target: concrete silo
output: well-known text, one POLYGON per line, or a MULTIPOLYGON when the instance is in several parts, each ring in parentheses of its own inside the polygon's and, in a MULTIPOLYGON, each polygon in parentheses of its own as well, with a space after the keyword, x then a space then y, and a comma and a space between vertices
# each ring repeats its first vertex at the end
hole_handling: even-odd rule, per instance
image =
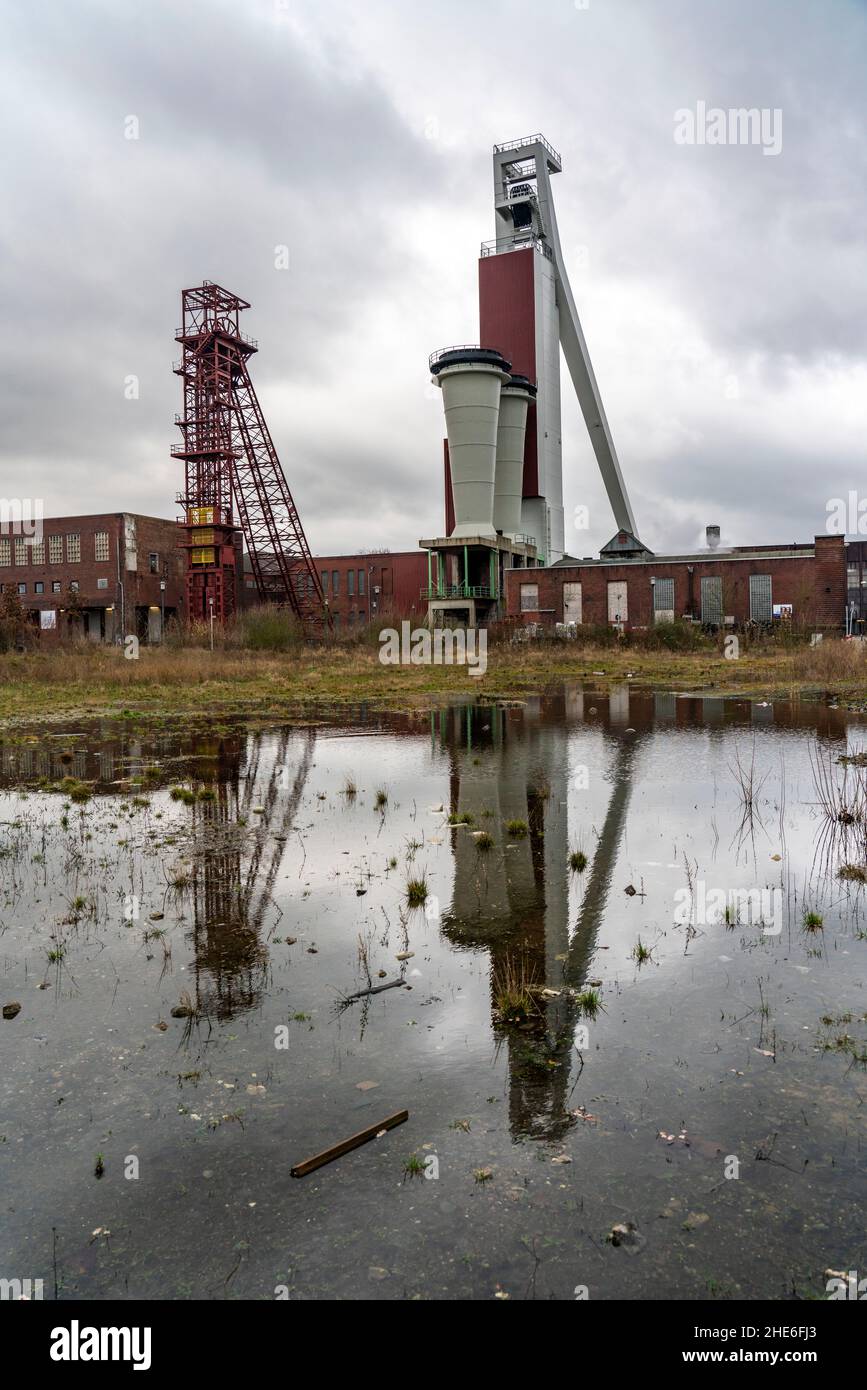
POLYGON ((447 435, 455 522, 452 537, 495 537, 494 499, 497 464, 501 387, 510 380, 510 365, 497 350, 479 347, 450 348, 431 356, 430 365, 433 379, 442 389, 447 435))
POLYGON ((525 442, 529 403, 536 395, 536 387, 526 376, 512 375, 510 381, 503 383, 501 390, 494 493, 494 527, 497 532, 510 539, 515 540, 521 532, 525 442))

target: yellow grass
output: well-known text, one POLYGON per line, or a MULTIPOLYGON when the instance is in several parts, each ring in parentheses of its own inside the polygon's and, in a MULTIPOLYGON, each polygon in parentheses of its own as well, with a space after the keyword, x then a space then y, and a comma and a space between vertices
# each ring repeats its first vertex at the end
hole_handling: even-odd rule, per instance
POLYGON ((364 700, 382 707, 425 708, 445 697, 461 695, 517 699, 576 679, 599 691, 628 677, 636 687, 794 698, 823 698, 833 695, 849 700, 865 698, 865 657, 861 645, 827 638, 817 647, 751 649, 739 660, 728 660, 712 645, 687 653, 555 642, 491 645, 486 675, 474 679, 465 666, 394 666, 380 664, 377 647, 350 643, 300 647, 287 653, 141 647, 139 660, 125 659, 122 649, 84 644, 64 650, 0 656, 0 720, 5 722, 132 710, 151 716, 183 714, 279 715, 313 707, 354 704, 364 700))

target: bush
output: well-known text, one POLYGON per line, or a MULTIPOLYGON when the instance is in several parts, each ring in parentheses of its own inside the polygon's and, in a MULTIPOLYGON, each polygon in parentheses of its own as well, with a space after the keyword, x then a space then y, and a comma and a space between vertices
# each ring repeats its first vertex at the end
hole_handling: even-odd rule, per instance
MULTIPOLYGON (((289 610, 267 604, 240 611, 225 627, 215 621, 213 631, 214 649, 224 651, 252 650, 259 651, 292 651, 302 643, 303 637, 298 622, 289 610)), ((211 648, 211 624, 205 621, 186 623, 173 619, 166 626, 165 645, 172 648, 211 648)))
POLYGON ((226 636, 239 638, 237 645, 250 650, 267 651, 291 651, 303 641, 300 627, 294 616, 287 610, 271 605, 265 605, 247 610, 238 617, 226 636))
POLYGON ((643 647, 650 650, 693 651, 704 649, 710 650, 716 645, 714 641, 699 625, 679 619, 669 623, 658 624, 643 633, 632 635, 632 645, 643 647))
POLYGON ((14 651, 21 647, 33 645, 33 631, 29 623, 19 596, 15 590, 8 587, 0 598, 0 652, 14 651))

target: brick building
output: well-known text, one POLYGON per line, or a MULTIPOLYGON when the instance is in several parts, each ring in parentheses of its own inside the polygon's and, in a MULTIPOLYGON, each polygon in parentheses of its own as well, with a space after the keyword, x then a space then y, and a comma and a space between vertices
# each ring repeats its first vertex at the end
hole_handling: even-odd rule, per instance
POLYGON ((126 513, 42 519, 37 524, 4 521, 0 526, 0 593, 13 589, 43 642, 76 635, 96 641, 113 641, 130 632, 146 642, 160 641, 163 618, 182 616, 186 558, 178 546, 178 527, 174 521, 126 513))
POLYGON ((847 561, 847 593, 849 608, 849 629, 856 635, 867 635, 867 540, 848 541, 846 545, 847 561))
MULTIPOLYGON (((404 552, 381 552, 334 556, 313 556, 321 580, 324 594, 334 620, 335 630, 339 632, 389 616, 409 618, 426 615, 427 603, 421 594, 428 581, 427 557, 419 551, 404 552)), ((256 588, 248 557, 245 556, 245 607, 257 603, 256 588)))
POLYGON ((506 615, 525 623, 602 625, 617 624, 625 630, 648 628, 656 622, 687 618, 715 628, 787 620, 821 630, 843 629, 847 600, 847 549, 843 536, 816 536, 813 544, 738 548, 675 556, 652 556, 645 552, 635 559, 606 558, 579 560, 567 555, 553 567, 506 571, 506 615))

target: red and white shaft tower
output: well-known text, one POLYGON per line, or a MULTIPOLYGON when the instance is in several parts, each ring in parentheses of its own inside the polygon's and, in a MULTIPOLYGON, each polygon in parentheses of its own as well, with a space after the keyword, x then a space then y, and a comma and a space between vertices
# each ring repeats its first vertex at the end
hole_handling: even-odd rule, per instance
POLYGON ((566 271, 549 179, 563 168, 559 155, 540 134, 493 147, 495 239, 483 245, 479 267, 480 311, 480 342, 498 348, 511 362, 513 371, 538 384, 536 398, 529 405, 525 445, 521 516, 521 530, 535 541, 540 557, 553 564, 564 554, 560 368, 561 346, 619 530, 635 536, 635 522, 566 271))

